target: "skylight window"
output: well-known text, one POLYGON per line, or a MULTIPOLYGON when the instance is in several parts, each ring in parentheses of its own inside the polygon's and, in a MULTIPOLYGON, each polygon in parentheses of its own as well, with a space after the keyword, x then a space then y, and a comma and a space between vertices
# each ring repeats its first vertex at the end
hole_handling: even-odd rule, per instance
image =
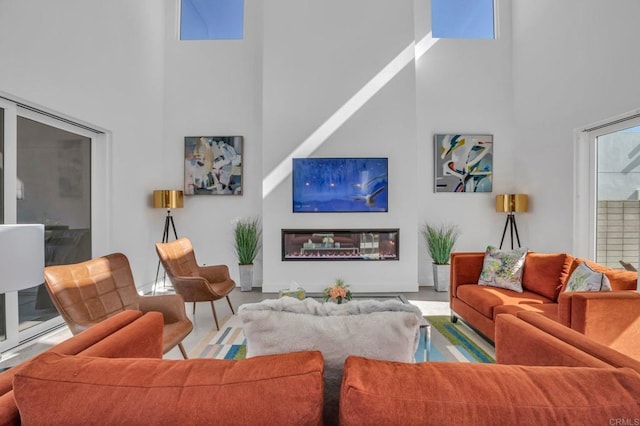
POLYGON ((494 0, 431 0, 431 9, 432 33, 434 38, 456 38, 479 39, 495 39, 494 10, 494 0))
POLYGON ((244 5, 244 0, 181 0, 180 27, 180 40, 218 40, 239 39, 243 39, 244 5))

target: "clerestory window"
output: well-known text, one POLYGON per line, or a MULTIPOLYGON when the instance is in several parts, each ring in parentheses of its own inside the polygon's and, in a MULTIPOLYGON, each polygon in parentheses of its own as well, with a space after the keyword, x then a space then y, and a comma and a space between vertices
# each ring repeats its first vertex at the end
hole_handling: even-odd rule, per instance
POLYGON ((438 38, 495 39, 494 4, 494 0, 431 0, 431 9, 432 37, 438 38))
POLYGON ((180 40, 220 40, 243 39, 244 31, 244 0, 181 0, 180 7, 180 40))

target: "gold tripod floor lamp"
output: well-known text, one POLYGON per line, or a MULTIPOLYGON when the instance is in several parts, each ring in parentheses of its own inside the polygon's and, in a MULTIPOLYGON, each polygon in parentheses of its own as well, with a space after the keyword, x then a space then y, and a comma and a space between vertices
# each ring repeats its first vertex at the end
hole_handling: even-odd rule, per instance
MULTIPOLYGON (((167 213, 163 230, 162 243, 165 243, 169 241, 169 236, 170 228, 172 229, 175 239, 179 239, 178 238, 173 217, 171 214, 171 209, 182 208, 183 206, 183 190, 154 190, 153 195, 153 207, 167 209, 167 213)), ((159 275, 160 266, 161 262, 158 260, 157 270, 153 288, 153 294, 155 294, 156 287, 159 275)), ((163 275, 163 285, 166 278, 166 270, 163 275)))
POLYGON ((511 249, 515 248, 513 242, 514 231, 519 248, 521 246, 515 219, 515 213, 527 212, 528 208, 528 196, 525 194, 501 194, 496 196, 496 212, 503 213, 507 212, 507 217, 503 231, 500 246, 501 250, 508 226, 510 229, 511 249))

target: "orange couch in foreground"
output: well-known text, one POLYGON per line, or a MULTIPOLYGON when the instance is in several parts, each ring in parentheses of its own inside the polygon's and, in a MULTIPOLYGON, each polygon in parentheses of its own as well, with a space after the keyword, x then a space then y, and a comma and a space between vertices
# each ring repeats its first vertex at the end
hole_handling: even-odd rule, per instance
MULTIPOLYGON (((99 324, 0 376, 9 389, 2 398, 2 424, 184 424, 323 425, 323 357, 318 351, 261 356, 239 361, 206 359, 161 360, 162 334, 161 317, 150 313, 126 325, 104 328, 99 324), (106 358, 124 355, 132 358, 106 358)), ((344 425, 425 425, 606 424, 612 419, 640 419, 640 363, 536 313, 524 312, 520 316, 534 315, 553 326, 549 328, 532 324, 510 314, 498 317, 497 352, 500 361, 539 364, 546 366, 498 365, 471 363, 426 363, 416 364, 376 360, 352 356, 346 359, 340 396, 340 422, 344 425), (577 361, 560 356, 545 360, 552 352, 571 354, 577 361), (574 339, 558 339, 563 332, 573 334, 574 339)), ((123 315, 140 315, 127 310, 123 315)), ((120 315, 109 320, 112 324, 120 315)))

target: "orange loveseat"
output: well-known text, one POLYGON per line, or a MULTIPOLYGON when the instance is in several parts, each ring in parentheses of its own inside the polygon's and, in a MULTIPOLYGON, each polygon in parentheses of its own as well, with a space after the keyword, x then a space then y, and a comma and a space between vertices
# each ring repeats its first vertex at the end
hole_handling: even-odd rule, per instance
POLYGON ((635 292, 637 281, 637 272, 608 268, 593 262, 563 253, 551 254, 530 252, 526 255, 522 277, 523 292, 519 293, 511 290, 478 284, 483 265, 484 252, 451 253, 450 304, 453 322, 460 318, 492 341, 495 341, 495 320, 498 315, 504 313, 514 314, 521 311, 530 311, 537 312, 564 325, 583 332, 599 333, 602 339, 607 333, 600 323, 599 328, 593 319, 600 318, 607 312, 617 311, 620 318, 627 317, 632 314, 634 319, 640 311, 640 295, 635 292), (586 296, 584 292, 567 293, 563 291, 571 273, 583 262, 598 272, 604 272, 610 282, 613 292, 596 292, 586 296), (625 312, 628 308, 633 312, 625 312))

